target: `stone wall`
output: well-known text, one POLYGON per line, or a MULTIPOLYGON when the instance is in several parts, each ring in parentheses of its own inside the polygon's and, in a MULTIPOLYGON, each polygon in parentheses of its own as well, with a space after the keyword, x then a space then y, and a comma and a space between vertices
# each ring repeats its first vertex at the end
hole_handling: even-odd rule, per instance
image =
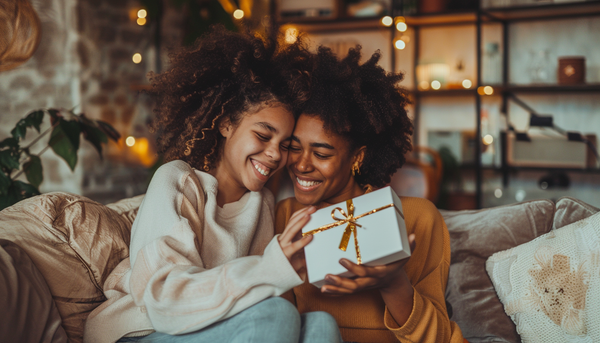
MULTIPOLYGON (((109 202, 145 192, 148 172, 147 167, 151 164, 153 139, 145 128, 151 113, 148 100, 140 91, 147 82, 146 73, 157 68, 155 55, 154 26, 151 22, 144 26, 136 25, 135 14, 140 7, 139 2, 131 0, 32 0, 32 4, 38 13, 42 23, 42 41, 33 57, 25 64, 15 69, 0 74, 0 139, 6 137, 19 119, 31 111, 40 108, 75 108, 75 113, 83 112, 90 118, 103 120, 111 124, 125 137, 131 135, 149 142, 149 152, 142 156, 126 146, 123 138, 118 144, 110 142, 104 153, 103 161, 89 143, 82 143, 79 155, 79 163, 74 173, 70 171, 66 163, 49 151, 43 155, 44 181, 41 186, 41 192, 61 190, 85 195, 102 202, 109 202), (131 58, 135 52, 142 53, 142 63, 134 64, 131 58)), ((181 41, 180 13, 167 7, 163 13, 163 29, 161 33, 161 41, 176 45, 181 41)), ((43 149, 46 138, 33 148, 34 153, 43 149)), ((161 61, 166 61, 166 49, 174 47, 164 44, 161 61)), ((45 129, 49 126, 49 119, 45 118, 45 129)), ((30 133, 29 141, 36 136, 30 133)))

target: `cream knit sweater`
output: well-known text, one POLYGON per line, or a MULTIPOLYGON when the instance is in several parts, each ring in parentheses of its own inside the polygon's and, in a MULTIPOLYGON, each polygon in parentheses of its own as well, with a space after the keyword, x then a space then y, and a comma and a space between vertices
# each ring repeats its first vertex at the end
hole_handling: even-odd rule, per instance
POLYGON ((274 214, 274 202, 272 194, 266 188, 260 192, 248 192, 238 202, 227 204, 221 209, 216 203, 217 181, 213 176, 193 169, 183 161, 173 161, 160 167, 153 178, 133 224, 130 245, 130 257, 119 264, 106 280, 103 290, 108 300, 90 314, 85 325, 84 342, 94 343, 114 342, 124 336, 136 336, 148 334, 155 330, 175 335, 196 331, 234 315, 271 296, 277 296, 303 282, 287 260, 274 236, 273 218, 274 214))

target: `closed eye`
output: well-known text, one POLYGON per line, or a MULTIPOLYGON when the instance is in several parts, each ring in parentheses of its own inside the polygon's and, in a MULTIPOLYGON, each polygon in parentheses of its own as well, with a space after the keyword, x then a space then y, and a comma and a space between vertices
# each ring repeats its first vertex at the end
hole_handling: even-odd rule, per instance
POLYGON ((270 140, 270 137, 264 135, 257 132, 255 133, 258 138, 262 141, 267 142, 270 140))

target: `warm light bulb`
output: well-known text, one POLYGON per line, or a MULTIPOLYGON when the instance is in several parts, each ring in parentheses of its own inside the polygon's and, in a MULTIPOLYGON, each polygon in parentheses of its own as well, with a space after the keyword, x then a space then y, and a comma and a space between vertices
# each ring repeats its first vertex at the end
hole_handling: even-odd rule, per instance
POLYGON ((134 137, 132 136, 128 136, 130 137, 127 137, 125 141, 126 145, 130 147, 134 146, 136 141, 134 137))
POLYGON ((400 39, 395 42, 395 48, 399 50, 403 50, 406 46, 406 43, 402 40, 400 39))
POLYGON ((137 13, 138 18, 146 18, 147 16, 147 11, 144 9, 140 9, 137 13))
POLYGON ((138 25, 142 26, 146 24, 147 21, 146 18, 138 18, 136 21, 138 25))
POLYGON ((396 25, 396 29, 401 32, 405 32, 407 29, 407 24, 403 22, 398 22, 396 25))
POLYGON ((485 136, 484 136, 482 140, 485 145, 489 145, 493 143, 493 136, 489 134, 485 136))
POLYGON ((285 32, 285 42, 289 44, 292 44, 296 42, 298 35, 298 30, 295 28, 287 28, 285 32))
POLYGON ((238 20, 243 18, 244 16, 244 11, 240 9, 238 9, 233 12, 233 17, 238 20))
POLYGON ((384 16, 381 20, 382 24, 387 27, 391 26, 393 24, 393 20, 392 17, 388 16, 384 16))
POLYGON ((503 194, 502 190, 499 188, 497 188, 494 192, 495 197, 497 198, 501 198, 503 194))
POLYGON ((135 53, 132 58, 132 61, 137 64, 139 64, 142 60, 142 55, 139 53, 135 53))
POLYGON ((425 81, 421 81, 419 84, 419 88, 423 90, 425 90, 429 89, 429 82, 425 81))
POLYGON ((483 92, 487 95, 492 95, 493 93, 493 88, 490 86, 485 86, 483 90, 483 92))
POLYGON ((468 79, 466 79, 462 81, 462 86, 466 89, 468 89, 472 87, 472 82, 468 79))
POLYGON ((437 80, 435 80, 431 82, 431 88, 435 90, 437 90, 441 88, 441 83, 437 80))

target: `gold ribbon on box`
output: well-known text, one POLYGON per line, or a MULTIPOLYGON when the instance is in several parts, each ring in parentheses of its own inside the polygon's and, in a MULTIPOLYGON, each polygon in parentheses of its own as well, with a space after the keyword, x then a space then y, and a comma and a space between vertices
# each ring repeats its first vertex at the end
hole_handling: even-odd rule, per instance
MULTIPOLYGON (((339 249, 343 251, 346 251, 351 235, 354 234, 354 238, 357 260, 357 264, 361 264, 362 262, 358 240, 356 227, 363 227, 355 221, 361 218, 373 214, 377 212, 394 206, 393 203, 369 211, 357 216, 354 216, 354 205, 352 199, 346 201, 348 214, 346 214, 342 208, 338 207, 334 208, 331 213, 331 216, 336 222, 316 228, 316 229, 303 233, 302 236, 313 235, 347 223, 347 225, 342 236, 339 249), (335 214, 336 210, 340 212, 345 219, 337 218, 335 214)), ((401 212, 396 209, 402 218, 404 217, 401 212)))

